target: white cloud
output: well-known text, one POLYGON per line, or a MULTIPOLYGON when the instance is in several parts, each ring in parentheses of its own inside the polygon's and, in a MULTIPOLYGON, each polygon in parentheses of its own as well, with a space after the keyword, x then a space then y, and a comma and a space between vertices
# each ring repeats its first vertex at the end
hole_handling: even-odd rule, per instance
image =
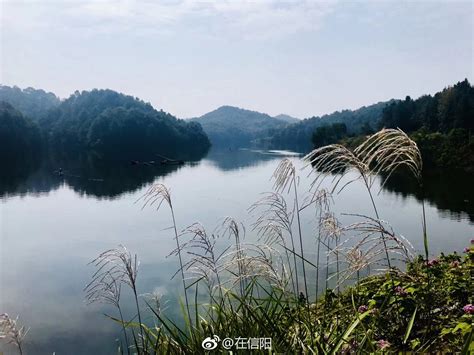
POLYGON ((206 36, 223 36, 263 39, 288 35, 300 32, 317 30, 334 7, 335 1, 293 1, 259 0, 251 1, 221 0, 209 1, 175 0, 152 1, 112 0, 74 1, 65 1, 41 2, 35 1, 2 1, 4 29, 14 28, 31 30, 45 28, 75 31, 79 28, 94 33, 100 32, 115 33, 134 31, 137 35, 151 33, 172 33, 182 30, 206 36))

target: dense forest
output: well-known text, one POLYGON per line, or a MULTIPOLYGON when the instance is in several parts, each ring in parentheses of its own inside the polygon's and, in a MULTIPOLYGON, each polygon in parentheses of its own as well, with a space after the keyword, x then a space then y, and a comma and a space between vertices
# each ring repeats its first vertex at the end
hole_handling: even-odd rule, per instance
POLYGON ((168 113, 156 110, 149 104, 131 96, 124 95, 111 90, 95 90, 90 91, 76 92, 54 109, 49 112, 40 122, 50 145, 56 148, 71 151, 92 150, 109 157, 148 158, 161 154, 172 154, 178 151, 192 150, 196 152, 205 152, 209 147, 209 140, 199 124, 178 119, 168 113))
POLYGON ((292 122, 299 120, 287 115, 281 115, 274 117, 267 114, 243 109, 230 106, 223 106, 198 118, 193 118, 192 121, 200 123, 214 146, 229 147, 247 147, 255 144, 255 141, 261 141, 268 135, 268 131, 282 129, 292 122))
POLYGON ((2 132, 8 137, 0 141, 0 147, 4 154, 15 157, 26 149, 37 150, 41 143, 49 150, 62 153, 74 159, 79 154, 96 154, 100 157, 116 160, 129 159, 156 159, 158 154, 173 157, 189 153, 202 156, 210 146, 209 140, 199 124, 178 119, 167 113, 154 109, 150 104, 136 98, 110 90, 77 91, 66 100, 61 101, 53 94, 30 88, 24 90, 2 86, 0 92, 0 98, 9 104, 2 112, 2 132), (33 128, 35 133, 34 140, 31 135, 33 128), (23 146, 22 150, 13 148, 23 146))
POLYGON ((425 164, 429 167, 452 168, 461 168, 474 171, 474 140, 473 136, 474 126, 474 88, 467 79, 437 93, 433 96, 426 95, 414 100, 407 96, 405 100, 388 105, 384 111, 379 126, 391 128, 398 127, 411 134, 419 146, 424 158, 425 164))
MULTIPOLYGON (((470 172, 474 172, 474 140, 472 136, 474 120, 474 89, 466 79, 437 93, 433 96, 425 95, 415 100, 407 96, 404 100, 393 102, 384 109, 376 129, 387 128, 399 128, 405 131, 417 142, 423 157, 425 167, 429 170, 438 169, 458 168, 470 172)), ((353 147, 359 144, 369 132, 362 132, 362 135, 345 135, 342 139, 333 135, 329 142, 334 143, 338 142, 353 147)), ((321 141, 313 136, 314 147, 320 146, 321 141)), ((328 143, 327 138, 324 143, 328 143)))
POLYGON ((334 124, 322 126, 317 128, 313 133, 311 141, 312 141, 314 147, 317 148, 331 144, 340 140, 347 136, 347 127, 345 123, 334 123, 334 124))
POLYGON ((10 162, 21 159, 25 159, 25 156, 29 156, 37 154, 41 148, 41 137, 40 130, 37 124, 17 110, 10 104, 0 100, 0 160, 10 162))
POLYGON ((471 131, 474 129, 474 89, 466 79, 437 93, 433 96, 429 95, 425 95, 415 100, 412 99, 408 96, 402 101, 393 102, 384 109, 381 121, 379 126, 390 128, 397 127, 407 132, 412 132, 421 129, 425 129, 429 131, 436 132, 447 133, 454 129, 462 128, 471 131))
POLYGON ((21 89, 16 86, 12 87, 0 85, 0 101, 4 101, 9 103, 23 114, 32 120, 36 121, 43 117, 50 109, 57 107, 60 103, 60 99, 55 94, 39 89, 39 90, 29 87, 25 89, 21 89))
POLYGON ((301 121, 287 126, 282 129, 275 129, 270 131, 266 142, 269 147, 277 149, 287 149, 299 151, 309 151, 313 147, 312 142, 313 135, 319 127, 330 126, 337 123, 344 124, 346 128, 346 133, 350 135, 360 134, 375 129, 384 109, 389 102, 381 102, 376 104, 354 110, 343 110, 319 117, 314 117, 302 120, 301 121))

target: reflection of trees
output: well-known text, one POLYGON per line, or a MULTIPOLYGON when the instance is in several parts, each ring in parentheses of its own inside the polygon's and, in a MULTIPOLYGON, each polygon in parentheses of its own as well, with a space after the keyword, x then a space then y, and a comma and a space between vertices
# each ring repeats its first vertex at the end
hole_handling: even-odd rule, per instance
MULTIPOLYGON (((162 157, 157 156, 155 161, 146 161, 132 162, 128 160, 111 160, 103 159, 93 153, 80 155, 56 151, 45 155, 40 159, 23 159, 8 167, 0 179, 0 196, 8 195, 42 194, 56 189, 64 183, 80 194, 89 195, 101 198, 114 198, 124 193, 134 191, 154 181, 157 177, 166 175, 177 170, 186 165, 165 165, 161 164, 162 157), (62 175, 57 172, 62 169, 62 175)), ((211 150, 206 158, 211 161, 220 169, 224 171, 254 166, 262 162, 281 158, 281 155, 265 152, 245 150, 211 150)), ((194 162, 203 158, 201 153, 191 153, 175 152, 171 158, 188 162, 194 162)))
POLYGON ((145 185, 151 183, 159 176, 164 176, 182 167, 177 165, 172 166, 162 165, 159 162, 135 165, 125 161, 119 162, 113 162, 95 159, 90 157, 85 157, 81 162, 77 161, 73 164, 65 164, 61 166, 64 171, 64 181, 75 191, 81 194, 90 195, 100 198, 114 198, 126 192, 131 192, 139 189, 145 185))
POLYGON ((24 155, 21 160, 18 160, 6 162, 4 161, 1 169, 0 180, 0 197, 16 194, 23 194, 27 192, 25 188, 31 175, 39 168, 41 159, 37 156, 35 157, 27 155, 24 155))
MULTIPOLYGON (((20 160, 4 164, 0 178, 0 197, 12 195, 38 194, 45 193, 56 189, 65 183, 79 194, 89 195, 99 198, 115 198, 126 192, 133 192, 152 182, 159 176, 165 176, 180 169, 184 165, 160 165, 161 158, 157 157, 155 163, 141 162, 137 165, 132 165, 129 160, 114 161, 101 159, 91 154, 72 158, 65 155, 52 154, 41 157, 31 157, 25 156, 20 160), (60 167, 64 171, 63 177, 56 173, 60 167)), ((446 211, 458 218, 465 214, 474 223, 474 188, 472 184, 473 176, 466 173, 451 171, 447 173, 432 174, 424 176, 425 199, 442 211, 446 211)), ((255 166, 262 163, 276 159, 281 159, 282 155, 250 150, 211 150, 206 158, 218 168, 225 171, 255 166)), ((419 201, 422 197, 416 181, 401 174, 395 174, 387 182, 384 189, 388 191, 404 197, 415 196, 419 201)), ((171 158, 184 160, 188 162, 198 161, 203 157, 198 154, 180 154, 176 153, 171 158)))
MULTIPOLYGON (((137 162, 133 164, 128 160, 105 160, 91 154, 71 157, 67 155, 57 153, 45 156, 41 159, 19 161, 5 169, 9 174, 2 174, 0 181, 0 196, 46 193, 57 188, 64 183, 68 185, 77 193, 94 196, 100 198, 114 198, 126 192, 132 192, 152 182, 159 176, 164 176, 179 169, 185 165, 161 165, 162 158, 158 157, 155 161, 137 162)), ((182 154, 176 153, 171 157, 189 162, 196 161, 203 157, 198 154, 182 154)))
MULTIPOLYGON (((425 200, 437 207, 439 210, 448 211, 458 219, 464 214, 468 216, 471 222, 474 222, 474 188, 472 184, 474 180, 474 176, 465 172, 457 171, 451 171, 447 172, 442 172, 426 174, 423 178, 425 200)), ((387 182, 384 189, 404 197, 413 196, 421 201, 422 195, 416 181, 400 174, 395 174, 387 182)))
POLYGON ((212 162, 215 166, 224 171, 233 170, 248 167, 255 166, 263 162, 278 159, 283 159, 284 154, 272 153, 273 152, 242 149, 211 149, 209 153, 207 154, 206 159, 212 162))

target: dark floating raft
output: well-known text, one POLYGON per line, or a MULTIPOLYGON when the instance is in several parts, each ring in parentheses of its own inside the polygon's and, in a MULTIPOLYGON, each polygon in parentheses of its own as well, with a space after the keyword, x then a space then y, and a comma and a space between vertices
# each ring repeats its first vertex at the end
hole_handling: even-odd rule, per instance
POLYGON ((156 155, 162 159, 162 160, 158 162, 156 161, 147 161, 131 160, 130 163, 132 165, 140 165, 151 166, 159 164, 162 165, 183 165, 185 162, 182 160, 177 160, 173 159, 157 154, 156 155))
POLYGON ((184 164, 184 161, 182 160, 177 160, 164 156, 157 154, 156 155, 162 159, 160 163, 162 164, 160 165, 180 165, 184 164))
POLYGON ((165 159, 160 162, 163 165, 180 165, 184 164, 184 161, 182 160, 173 160, 165 159))

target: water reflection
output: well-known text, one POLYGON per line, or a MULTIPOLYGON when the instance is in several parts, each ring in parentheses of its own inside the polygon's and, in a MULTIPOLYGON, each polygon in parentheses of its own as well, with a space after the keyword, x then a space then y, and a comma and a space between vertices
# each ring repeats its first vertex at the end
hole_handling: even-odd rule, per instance
POLYGON ((38 170, 40 166, 40 159, 34 159, 31 157, 26 157, 21 161, 3 162, 2 171, 0 175, 0 197, 7 195, 13 195, 22 194, 22 192, 31 191, 30 189, 25 188, 28 180, 34 172, 38 170))
POLYGON ((167 175, 180 169, 185 166, 191 165, 200 160, 203 156, 196 155, 178 156, 183 163, 163 164, 160 157, 153 161, 105 160, 93 155, 85 155, 77 156, 72 159, 66 156, 44 155, 38 159, 34 160, 27 159, 16 164, 5 170, 9 173, 0 179, 0 197, 31 194, 38 195, 58 189, 61 185, 66 185, 79 194, 100 198, 112 199, 126 193, 135 191, 152 182, 158 177, 167 175))
POLYGON ((278 159, 282 159, 288 156, 299 156, 300 154, 287 151, 276 151, 278 150, 271 151, 244 149, 212 149, 205 158, 222 171, 227 171, 255 166, 263 162, 278 159))
POLYGON ((474 189, 472 183, 474 177, 466 172, 458 171, 451 171, 446 173, 434 172, 425 175, 423 179, 424 191, 420 189, 416 180, 406 176, 398 174, 392 176, 387 182, 384 189, 403 197, 413 196, 420 202, 423 198, 423 194, 426 201, 435 206, 444 214, 454 219, 460 220, 465 218, 469 218, 470 222, 474 222, 474 189))
MULTIPOLYGON (((151 183, 158 177, 163 177, 185 167, 189 168, 201 160, 203 156, 198 154, 174 155, 175 159, 183 161, 183 164, 162 164, 163 158, 158 156, 154 161, 118 160, 105 160, 91 154, 72 157, 66 155, 62 155, 44 155, 40 158, 24 160, 11 165, 2 176, 0 180, 0 197, 31 194, 37 195, 55 190, 64 184, 79 194, 99 198, 114 199, 125 193, 133 192, 151 183)), ((211 150, 204 159, 223 171, 228 171, 257 165, 263 162, 295 155, 290 152, 280 151, 234 150, 211 150)))
MULTIPOLYGON (((66 185, 78 194, 103 199, 113 199, 138 190, 151 183, 159 177, 164 177, 185 167, 188 168, 205 161, 225 172, 256 166, 263 163, 289 156, 299 156, 299 154, 286 151, 269 151, 242 149, 211 149, 205 157, 197 154, 177 154, 178 159, 182 159, 186 163, 173 165, 162 164, 160 156, 157 160, 140 162, 125 160, 105 160, 93 155, 84 155, 74 158, 57 155, 44 155, 38 158, 27 158, 8 165, 0 177, 0 197, 44 194, 66 185)), ((473 176, 467 173, 450 171, 449 174, 437 173, 427 174, 424 178, 424 197, 427 202, 435 206, 443 213, 454 219, 468 218, 474 223, 474 190, 471 183, 473 176)), ((400 174, 392 176, 387 182, 383 189, 405 198, 412 195, 420 202, 423 195, 415 180, 400 174)))
MULTIPOLYGON (((228 215, 248 226, 254 221, 247 208, 260 197, 262 192, 271 190, 270 176, 283 156, 292 155, 288 152, 240 151, 211 151, 202 160, 186 159, 185 165, 171 166, 141 162, 137 164, 126 161, 108 162, 89 155, 74 160, 61 157, 47 157, 11 171, 0 179, 0 193, 3 197, 0 210, 0 312, 6 311, 14 316, 19 315, 21 322, 31 328, 27 338, 27 353, 31 355, 42 354, 117 354, 117 345, 114 341, 120 333, 120 327, 102 315, 114 311, 100 305, 87 306, 84 301, 83 287, 89 282, 92 271, 87 263, 99 253, 122 243, 140 258, 139 293, 159 292, 163 294, 166 315, 174 319, 181 318, 179 278, 169 280, 178 268, 177 259, 165 257, 176 247, 170 227, 170 216, 167 210, 142 209, 134 203, 153 181, 162 182, 171 189, 179 230, 198 220, 211 232, 228 215), (63 175, 56 173, 61 167, 63 175)), ((392 180, 381 194, 375 197, 382 216, 393 225, 396 232, 407 237, 418 252, 422 250, 420 219, 421 210, 415 186, 409 181, 392 180)), ((431 252, 435 255, 442 251, 462 250, 472 235, 472 226, 464 219, 459 222, 446 218, 431 206, 426 206, 431 252)), ((433 177, 425 181, 428 200, 457 214, 471 213, 472 190, 467 179, 458 179, 451 175, 448 179, 433 177), (467 207, 459 202, 469 200, 467 207)), ((343 194, 335 196, 334 213, 350 213, 373 214, 367 194, 361 183, 349 185, 343 194)), ((315 223, 313 212, 308 209, 302 219, 305 248, 309 257, 315 254, 313 234, 315 223)), ((124 293, 123 306, 129 320, 134 316, 133 302, 124 293)), ((309 181, 303 178, 307 172, 298 170, 301 176, 301 191, 306 191, 309 181)), ((305 164, 292 158, 298 169, 305 164)), ((221 238, 223 248, 229 243, 228 238, 221 238)), ((246 238, 251 242, 254 235, 250 231, 246 238)), ((355 222, 345 219, 344 224, 355 222)))

